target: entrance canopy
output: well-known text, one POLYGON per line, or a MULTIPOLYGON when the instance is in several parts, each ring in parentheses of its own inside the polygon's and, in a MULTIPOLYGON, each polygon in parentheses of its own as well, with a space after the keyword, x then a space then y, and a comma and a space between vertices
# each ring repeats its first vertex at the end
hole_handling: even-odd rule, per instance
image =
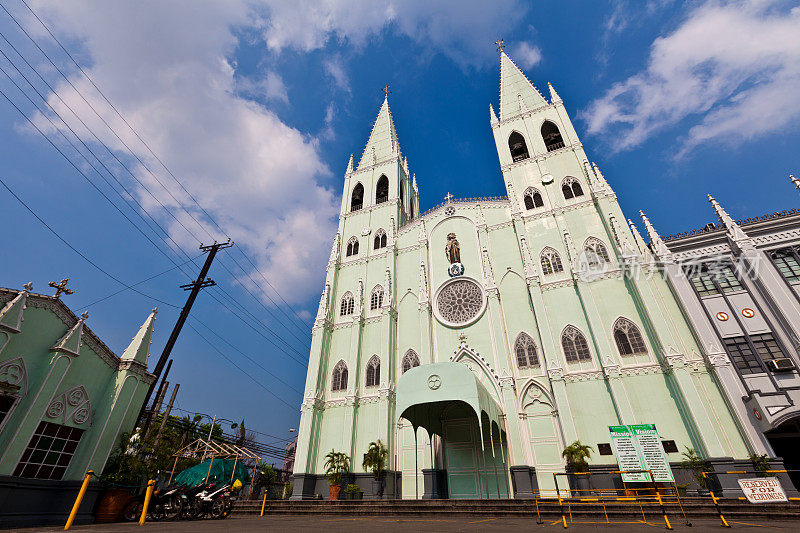
POLYGON ((445 362, 414 367, 405 372, 398 381, 396 393, 396 410, 398 417, 408 420, 414 428, 423 427, 428 433, 443 436, 442 417, 444 410, 454 401, 460 401, 470 406, 478 418, 479 427, 483 428, 482 413, 486 414, 489 420, 497 424, 498 429, 502 431, 500 416, 502 411, 491 395, 465 364, 453 362, 445 362))

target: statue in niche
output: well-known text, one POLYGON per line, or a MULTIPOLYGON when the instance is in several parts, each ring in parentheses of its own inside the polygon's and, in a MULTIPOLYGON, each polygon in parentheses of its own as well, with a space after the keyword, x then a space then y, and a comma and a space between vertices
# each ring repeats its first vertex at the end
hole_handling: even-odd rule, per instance
POLYGON ((449 233, 447 236, 447 243, 445 247, 445 252, 446 256, 451 264, 460 263, 460 246, 455 234, 456 233, 449 233))

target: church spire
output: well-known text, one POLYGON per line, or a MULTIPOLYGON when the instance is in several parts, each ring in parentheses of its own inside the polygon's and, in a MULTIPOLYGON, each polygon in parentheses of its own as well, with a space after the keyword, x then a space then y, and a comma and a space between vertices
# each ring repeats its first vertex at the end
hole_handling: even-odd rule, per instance
POLYGON ((393 156, 400 156, 400 151, 394 123, 389 106, 388 99, 388 90, 384 94, 384 99, 371 131, 370 136, 358 165, 358 169, 383 161, 393 156))
POLYGON ((353 154, 351 154, 349 160, 345 174, 350 174, 352 171, 353 173, 353 154))
POLYGON ((548 88, 549 88, 551 104, 553 104, 562 102, 561 98, 556 91, 550 82, 548 82, 548 88))
POLYGON ((646 232, 648 236, 652 250, 660 259, 671 255, 672 252, 668 249, 666 245, 643 211, 639 212, 644 224, 646 232))
POLYGON ((491 103, 489 104, 490 118, 490 125, 493 126, 497 125, 499 122, 497 116, 491 103))
POLYGON ((717 215, 720 221, 725 227, 731 239, 736 242, 749 240, 749 238, 739 226, 716 200, 716 199, 709 194, 708 199, 714 208, 717 215))
POLYGON ((126 349, 121 357, 122 360, 133 360, 146 365, 148 360, 155 318, 158 310, 154 309, 142 325, 134 338, 126 349))
POLYGON ((548 105, 545 99, 502 48, 500 54, 500 121, 520 113, 524 110, 533 110, 548 105))

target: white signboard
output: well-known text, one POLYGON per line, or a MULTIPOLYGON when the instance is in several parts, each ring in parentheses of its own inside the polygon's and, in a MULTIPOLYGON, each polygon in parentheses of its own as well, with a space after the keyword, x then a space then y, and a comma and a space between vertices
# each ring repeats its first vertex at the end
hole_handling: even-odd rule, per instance
POLYGON ((752 503, 777 502, 788 502, 787 497, 778 479, 769 477, 767 478, 761 478, 739 479, 738 482, 748 501, 752 503))
MULTIPOLYGON (((654 481, 673 483, 674 478, 656 428, 654 424, 640 424, 638 425, 609 426, 612 446, 618 461, 619 468, 623 471, 638 470, 652 470, 654 481)), ((630 474, 621 474, 624 482, 644 482, 651 481, 647 473, 632 473, 630 474)))

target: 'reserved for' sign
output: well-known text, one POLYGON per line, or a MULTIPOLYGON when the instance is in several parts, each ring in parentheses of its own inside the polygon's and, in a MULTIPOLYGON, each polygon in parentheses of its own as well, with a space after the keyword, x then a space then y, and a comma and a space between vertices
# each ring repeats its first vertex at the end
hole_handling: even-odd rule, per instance
POLYGON ((777 502, 788 502, 787 497, 778 479, 776 478, 753 478, 749 479, 739 479, 738 482, 748 501, 752 503, 777 502))

